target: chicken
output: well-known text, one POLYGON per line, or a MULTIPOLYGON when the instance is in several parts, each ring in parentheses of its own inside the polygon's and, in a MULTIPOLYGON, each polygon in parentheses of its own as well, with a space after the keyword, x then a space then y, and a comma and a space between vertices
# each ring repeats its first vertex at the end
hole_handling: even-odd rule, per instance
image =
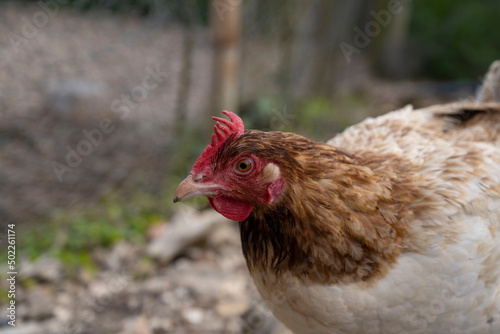
POLYGON ((211 207, 224 216, 239 222, 243 252, 250 273, 261 295, 274 315, 295 333, 360 333, 364 334, 439 333, 500 333, 500 105, 488 95, 489 100, 438 105, 419 110, 409 107, 352 126, 326 143, 315 142, 293 133, 245 130, 242 120, 232 112, 223 111, 230 119, 214 117, 217 122, 212 140, 195 163, 190 174, 178 187, 174 195, 174 202, 201 195, 207 196, 211 207))

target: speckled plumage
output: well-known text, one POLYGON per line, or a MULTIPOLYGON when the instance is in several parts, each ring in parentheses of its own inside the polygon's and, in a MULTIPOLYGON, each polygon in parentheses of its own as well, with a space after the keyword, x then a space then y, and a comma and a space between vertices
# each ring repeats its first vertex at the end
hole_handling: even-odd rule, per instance
MULTIPOLYGON (((388 269, 370 278, 336 283, 312 282, 292 270, 277 273, 268 266, 250 266, 250 270, 259 291, 277 317, 296 333, 358 333, 362 334, 417 333, 500 333, 500 104, 451 104, 416 110, 408 107, 374 119, 368 119, 330 140, 329 144, 353 155, 354 159, 364 160, 376 174, 404 173, 394 178, 403 180, 411 198, 405 209, 408 215, 406 232, 398 247, 400 251, 395 261, 387 261, 388 269), (395 168, 395 161, 404 161, 404 168, 395 168), (393 159, 374 159, 376 155, 393 159)), ((321 237, 311 242, 321 245, 321 237)), ((310 266, 315 267, 318 261, 313 260, 310 266)), ((395 202, 405 199, 390 197, 395 202)))

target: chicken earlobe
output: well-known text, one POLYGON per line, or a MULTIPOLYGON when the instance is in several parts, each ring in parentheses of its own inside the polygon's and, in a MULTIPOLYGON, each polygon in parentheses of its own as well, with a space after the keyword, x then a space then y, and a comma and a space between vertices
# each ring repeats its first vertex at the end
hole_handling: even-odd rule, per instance
POLYGON ((267 192, 265 198, 260 200, 263 204, 268 205, 274 202, 277 197, 282 193, 284 186, 284 180, 282 176, 279 168, 276 164, 272 163, 268 163, 264 168, 262 172, 261 179, 262 182, 269 183, 267 187, 267 192))

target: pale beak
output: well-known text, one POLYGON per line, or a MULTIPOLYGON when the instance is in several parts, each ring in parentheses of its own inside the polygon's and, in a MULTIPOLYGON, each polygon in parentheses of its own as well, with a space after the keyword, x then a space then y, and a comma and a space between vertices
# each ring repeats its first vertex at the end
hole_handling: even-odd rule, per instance
POLYGON ((220 185, 205 183, 199 181, 195 181, 191 173, 187 178, 182 181, 177 188, 174 194, 174 203, 188 199, 193 197, 202 195, 209 196, 216 195, 215 189, 223 189, 220 185))

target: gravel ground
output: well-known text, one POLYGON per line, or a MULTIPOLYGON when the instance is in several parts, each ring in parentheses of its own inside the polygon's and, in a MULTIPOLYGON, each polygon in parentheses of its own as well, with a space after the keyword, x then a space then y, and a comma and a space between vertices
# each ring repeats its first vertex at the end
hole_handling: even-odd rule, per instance
MULTIPOLYGON (((82 268, 74 277, 68 277, 62 265, 52 258, 43 256, 33 262, 22 259, 17 282, 24 282, 23 288, 18 288, 16 299, 17 310, 16 327, 9 326, 5 317, 1 318, 0 331, 5 334, 101 334, 232 333, 285 334, 290 333, 272 316, 258 295, 249 275, 241 250, 237 225, 212 211, 199 213, 188 207, 183 207, 170 221, 153 226, 148 233, 149 243, 140 246, 122 242, 109 249, 96 249, 91 255, 98 267, 93 272, 82 268), (185 240, 180 243, 172 243, 173 240, 185 240), (171 254, 168 260, 163 254, 171 254)), ((8 305, 0 305, 3 310, 8 305)))

